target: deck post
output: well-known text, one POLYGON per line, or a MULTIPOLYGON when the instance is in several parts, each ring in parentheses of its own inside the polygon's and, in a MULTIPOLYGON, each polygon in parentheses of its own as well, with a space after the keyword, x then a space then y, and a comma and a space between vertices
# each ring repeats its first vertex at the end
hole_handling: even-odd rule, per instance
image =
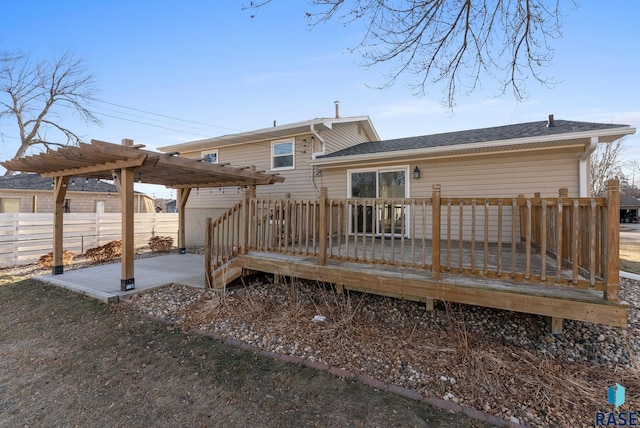
POLYGON ((251 222, 252 215, 251 211, 250 196, 250 190, 246 189, 243 195, 242 216, 242 226, 240 234, 240 240, 239 244, 240 254, 245 255, 248 253, 249 241, 249 229, 251 222))
POLYGON ((551 331, 551 333, 556 334, 562 333, 563 329, 563 318, 553 317, 548 317, 548 320, 551 331))
POLYGON ((620 185, 618 179, 607 180, 606 186, 607 192, 607 209, 606 256, 607 262, 606 269, 606 281, 604 295, 605 301, 615 302, 619 302, 619 293, 620 289, 619 278, 619 228, 620 214, 619 210, 620 198, 620 185))
POLYGON ((319 214, 319 230, 318 228, 319 247, 318 262, 319 266, 326 266, 327 238, 326 210, 327 195, 328 193, 326 187, 320 187, 319 214))
POLYGON ((441 195, 441 188, 440 184, 434 184, 432 187, 432 278, 436 280, 440 278, 440 236, 441 232, 440 228, 441 218, 441 203, 440 199, 441 195))

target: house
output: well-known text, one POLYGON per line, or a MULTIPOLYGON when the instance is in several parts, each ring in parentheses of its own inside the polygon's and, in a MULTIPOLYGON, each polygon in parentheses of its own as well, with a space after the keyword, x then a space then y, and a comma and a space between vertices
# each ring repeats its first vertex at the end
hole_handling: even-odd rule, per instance
MULTIPOLYGON (((217 164, 252 165, 259 171, 276 173, 285 178, 285 182, 258 188, 258 197, 287 197, 301 199, 313 199, 318 197, 322 179, 319 169, 309 164, 312 160, 322 155, 332 153, 362 143, 380 139, 368 116, 352 117, 340 117, 337 109, 335 118, 320 118, 289 124, 169 146, 159 147, 160 152, 179 152, 180 156, 197 159, 217 164)), ((195 189, 191 192, 186 209, 186 220, 190 225, 186 239, 188 246, 204 246, 203 232, 206 218, 220 216, 230 207, 242 199, 242 189, 238 188, 202 189, 195 189)))
MULTIPOLYGON (((610 142, 635 132, 634 128, 624 125, 555 120, 553 115, 542 121, 463 131, 387 140, 380 140, 368 116, 340 118, 336 110, 336 117, 319 119, 197 141, 159 148, 163 151, 179 152, 181 156, 234 165, 254 165, 259 169, 279 173, 286 178, 285 182, 259 189, 257 196, 263 198, 288 197, 294 199, 317 199, 319 187, 327 187, 331 198, 404 198, 429 197, 433 185, 439 184, 448 197, 468 197, 476 195, 507 197, 526 195, 558 196, 559 189, 566 189, 569 196, 589 197, 589 168, 590 156, 597 144, 610 142)), ((206 217, 216 218, 241 199, 241 189, 221 188, 193 192, 186 207, 187 221, 195 225, 186 239, 188 245, 204 245, 201 231, 206 217)), ((380 234, 393 216, 398 217, 398 211, 391 209, 373 226, 380 234)))
MULTIPOLYGON (((44 178, 37 174, 17 174, 9 176, 0 176, 0 213, 37 212, 54 212, 53 189, 53 181, 49 178, 44 178)), ((121 212, 121 202, 116 185, 96 179, 73 179, 69 185, 69 190, 64 202, 64 211, 68 213, 116 213, 121 212)), ((134 210, 138 213, 144 213, 153 212, 152 200, 145 194, 137 192, 134 197, 134 210)))
POLYGON ((622 195, 620 199, 620 221, 623 223, 637 223, 640 216, 640 199, 629 196, 622 195))
POLYGON ((554 333, 561 330, 563 318, 621 326, 627 323, 627 309, 619 295, 619 243, 620 187, 617 180, 609 180, 605 198, 589 195, 590 156, 599 143, 609 143, 636 131, 627 125, 555 120, 552 114, 544 121, 381 141, 368 118, 340 118, 337 113, 335 119, 322 119, 249 132, 162 148, 211 162, 243 160, 245 164, 286 175, 286 180, 262 191, 227 188, 197 192, 184 209, 196 219, 209 216, 201 238, 205 243, 205 272, 210 287, 222 287, 250 270, 333 283, 338 291, 347 289, 425 302, 432 310, 435 299, 548 316, 554 333))

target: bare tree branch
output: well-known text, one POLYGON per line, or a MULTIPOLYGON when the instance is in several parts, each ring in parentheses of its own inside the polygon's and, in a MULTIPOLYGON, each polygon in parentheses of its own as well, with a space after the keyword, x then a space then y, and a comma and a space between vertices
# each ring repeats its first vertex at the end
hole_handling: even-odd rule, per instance
MULTIPOLYGON (((414 75, 410 86, 415 94, 424 94, 431 84, 444 83, 443 97, 449 108, 453 108, 457 93, 469 93, 475 90, 482 77, 487 76, 500 83, 500 93, 505 93, 510 87, 517 101, 526 97, 525 84, 529 77, 542 84, 554 85, 551 79, 541 72, 553 59, 552 40, 560 36, 561 23, 560 0, 311 0, 315 11, 306 13, 311 27, 336 19, 347 25, 361 22, 365 31, 361 40, 351 51, 358 51, 365 60, 365 67, 386 63, 392 64, 393 68, 382 87, 393 85, 403 75, 414 75)), ((273 0, 265 0, 251 3, 244 9, 259 9, 273 0)))
MULTIPOLYGON (((99 123, 98 119, 86 106, 94 93, 94 77, 87 72, 83 61, 66 52, 50 62, 46 61, 32 62, 28 56, 23 54, 0 53, 0 117, 13 117, 20 137, 20 144, 13 158, 21 158, 33 147, 40 145, 46 148, 55 145, 76 144, 82 140, 75 132, 64 126, 61 118, 69 116, 68 109, 77 114, 86 122, 99 123), (51 143, 43 136, 49 132, 59 133, 66 139, 66 143, 51 143)), ((13 171, 7 171, 5 175, 11 175, 13 171)))
POLYGON ((623 148, 624 137, 613 142, 604 144, 598 144, 597 148, 592 154, 590 159, 591 165, 590 171, 591 191, 593 196, 601 196, 605 194, 607 180, 614 178, 623 178, 619 156, 623 148))

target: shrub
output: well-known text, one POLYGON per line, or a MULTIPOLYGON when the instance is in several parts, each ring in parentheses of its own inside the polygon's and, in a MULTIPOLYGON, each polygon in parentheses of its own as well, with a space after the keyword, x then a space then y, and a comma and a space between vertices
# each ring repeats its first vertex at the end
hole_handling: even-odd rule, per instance
POLYGON ((104 245, 97 247, 89 249, 85 252, 85 256, 93 263, 105 262, 121 256, 122 250, 122 245, 120 240, 114 240, 104 245))
MULTIPOLYGON (((39 258, 38 263, 41 268, 53 268, 53 252, 44 255, 39 258)), ((73 259, 76 254, 73 252, 67 250, 63 250, 63 266, 67 266, 70 265, 73 259)))
POLYGON ((156 236, 151 238, 148 242, 150 249, 155 252, 165 252, 170 251, 173 244, 173 238, 166 236, 156 236))

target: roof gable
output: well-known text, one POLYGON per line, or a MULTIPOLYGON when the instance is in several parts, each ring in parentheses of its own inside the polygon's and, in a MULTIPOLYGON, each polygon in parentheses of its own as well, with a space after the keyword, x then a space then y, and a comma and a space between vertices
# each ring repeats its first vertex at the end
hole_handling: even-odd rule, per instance
POLYGON ((179 152, 184 153, 226 146, 253 143, 258 141, 273 140, 286 138, 315 131, 332 130, 334 125, 344 123, 360 123, 366 133, 372 140, 379 139, 379 136, 368 116, 357 116, 355 117, 318 118, 305 121, 281 125, 244 132, 199 140, 168 146, 159 147, 158 150, 165 152, 179 152))

